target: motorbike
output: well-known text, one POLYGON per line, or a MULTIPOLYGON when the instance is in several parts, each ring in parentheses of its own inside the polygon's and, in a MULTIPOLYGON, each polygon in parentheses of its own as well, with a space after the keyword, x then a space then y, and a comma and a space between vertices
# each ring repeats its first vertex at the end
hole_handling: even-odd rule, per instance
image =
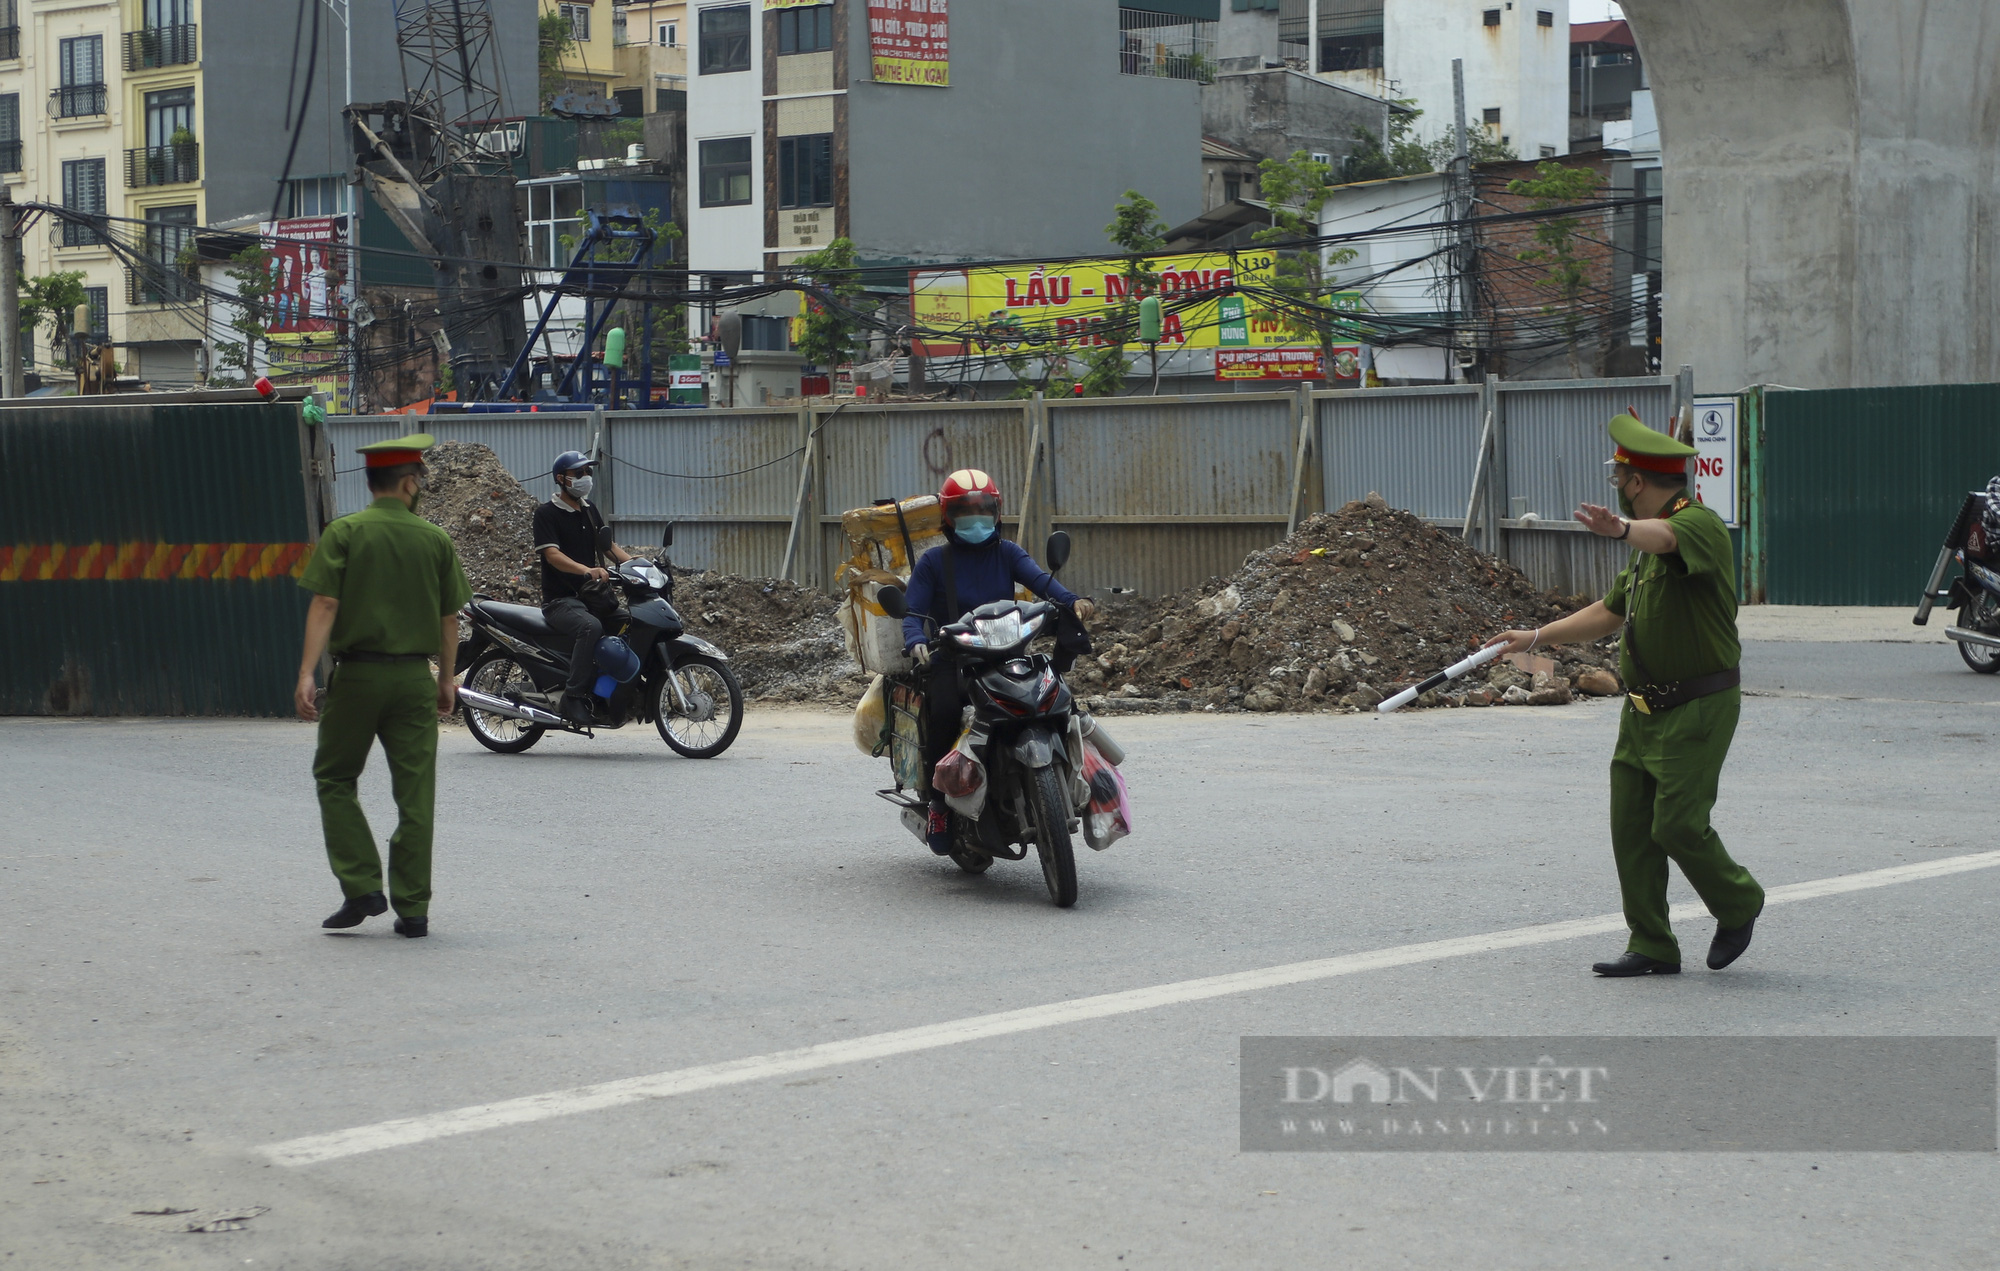
POLYGON ((1946 628, 1945 636, 1956 643, 1962 659, 1975 673, 1992 674, 2000 670, 2000 534, 1994 531, 2000 518, 1992 515, 1992 503, 1987 492, 1969 492, 1945 540, 1913 620, 1915 625, 1927 625, 1932 609, 1938 603, 1958 612, 1958 625, 1946 628), (1954 560, 1964 567, 1961 576, 1952 580, 1948 589, 1938 590, 1954 560))
MULTIPOLYGON (((898 786, 876 793, 900 808, 902 822, 921 842, 927 838, 928 802, 921 784, 935 780, 950 809, 953 837, 952 860, 968 874, 983 874, 996 859, 1024 860, 1029 846, 1036 850, 1049 896, 1057 907, 1071 907, 1079 897, 1072 833, 1082 828, 1088 842, 1094 822, 1084 814, 1093 792, 1084 779, 1086 735, 1113 765, 1124 757, 1097 723, 1079 709, 1049 654, 1028 649, 1035 637, 1053 629, 1058 605, 1009 599, 984 605, 936 631, 937 657, 950 657, 962 679, 967 710, 961 738, 935 774, 924 774, 910 752, 898 756, 898 786)), ((905 707, 891 744, 913 753, 920 745, 921 707, 905 707)), ((1069 555, 1069 537, 1060 530, 1050 537, 1045 560, 1051 572, 1059 571, 1069 555)), ((903 589, 885 585, 876 600, 895 619, 909 615, 903 589)), ((897 676, 906 703, 919 700, 919 676, 897 676)))
MULTIPOLYGON (((743 692, 723 650, 685 632, 683 620, 666 598, 673 585, 663 552, 672 546, 674 526, 664 531, 661 562, 636 557, 608 568, 615 607, 606 615, 597 651, 598 676, 591 699, 592 725, 574 725, 560 714, 560 697, 569 673, 573 642, 550 628, 539 608, 476 595, 462 611, 471 633, 459 646, 458 664, 467 668, 458 697, 465 726, 484 748, 507 755, 527 751, 550 730, 592 736, 597 728, 611 729, 651 721, 668 747, 688 758, 712 758, 726 751, 739 733, 743 716, 743 692)), ((600 552, 611 545, 610 530, 599 532, 600 552)))

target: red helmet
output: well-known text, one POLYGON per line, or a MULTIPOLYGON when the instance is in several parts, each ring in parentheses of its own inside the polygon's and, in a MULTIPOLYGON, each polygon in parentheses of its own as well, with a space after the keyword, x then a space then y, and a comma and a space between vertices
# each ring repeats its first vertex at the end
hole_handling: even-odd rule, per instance
POLYGON ((954 524, 959 515, 985 515, 999 518, 1002 499, 997 483, 986 472, 976 469, 960 469, 950 474, 942 486, 939 497, 945 524, 954 524))

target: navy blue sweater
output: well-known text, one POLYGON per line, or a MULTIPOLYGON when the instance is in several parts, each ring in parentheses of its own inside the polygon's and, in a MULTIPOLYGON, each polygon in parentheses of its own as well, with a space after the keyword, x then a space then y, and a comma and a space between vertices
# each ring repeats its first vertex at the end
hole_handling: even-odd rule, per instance
POLYGON ((1017 582, 1039 596, 1069 606, 1078 599, 1016 543, 996 537, 976 546, 965 544, 948 530, 946 544, 926 551, 913 570, 906 593, 909 613, 903 624, 906 649, 928 638, 921 615, 929 615, 938 626, 949 624, 980 605, 1012 598, 1017 582), (960 612, 948 614, 944 569, 954 567, 960 612))

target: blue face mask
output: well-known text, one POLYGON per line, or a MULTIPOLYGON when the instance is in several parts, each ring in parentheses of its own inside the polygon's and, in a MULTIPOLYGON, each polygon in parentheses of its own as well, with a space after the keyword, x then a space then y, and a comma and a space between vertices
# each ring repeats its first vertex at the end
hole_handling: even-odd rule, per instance
POLYGON ((954 521, 954 529, 959 538, 968 544, 977 545, 987 541, 995 532, 996 518, 989 516, 963 516, 954 521))

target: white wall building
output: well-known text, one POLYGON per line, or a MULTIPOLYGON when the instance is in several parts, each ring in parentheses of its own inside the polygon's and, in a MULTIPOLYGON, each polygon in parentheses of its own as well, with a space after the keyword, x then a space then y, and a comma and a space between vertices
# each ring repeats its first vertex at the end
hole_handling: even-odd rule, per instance
POLYGON ((1446 135, 1452 127, 1452 60, 1463 60, 1468 121, 1500 139, 1520 158, 1552 157, 1569 153, 1570 0, 1322 0, 1317 70, 1326 77, 1354 88, 1414 102, 1423 111, 1416 132, 1427 141, 1446 135))
POLYGON ((761 271, 765 266, 764 164, 763 5, 737 0, 689 5, 688 21, 694 39, 689 68, 687 138, 690 153, 687 219, 690 269, 700 272, 761 271))
MULTIPOLYGON (((1339 244, 1354 253, 1354 259, 1328 268, 1336 288, 1360 292, 1362 310, 1376 316, 1386 341, 1391 331, 1412 335, 1449 326, 1452 301, 1448 259, 1442 252, 1449 236, 1439 225, 1449 220, 1448 177, 1440 172, 1332 187, 1321 211, 1320 233, 1329 236, 1385 231, 1374 237, 1339 244)), ((1384 382, 1443 382, 1454 378, 1444 345, 1433 337, 1428 344, 1417 340, 1370 346, 1363 358, 1384 382)))

